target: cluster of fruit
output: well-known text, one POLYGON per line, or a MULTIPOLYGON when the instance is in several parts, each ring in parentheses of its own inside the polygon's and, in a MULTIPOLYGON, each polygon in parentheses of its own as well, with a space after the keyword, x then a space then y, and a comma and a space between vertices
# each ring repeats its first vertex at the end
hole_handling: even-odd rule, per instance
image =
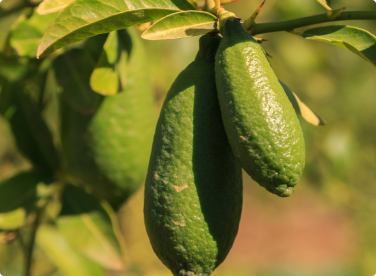
POLYGON ((273 71, 261 46, 245 31, 237 18, 231 16, 222 21, 221 35, 216 34, 202 36, 200 40, 200 49, 195 60, 178 76, 167 95, 157 125, 146 182, 144 211, 146 228, 154 251, 165 265, 177 276, 210 275, 216 267, 223 262, 232 246, 238 231, 242 207, 242 168, 257 182, 271 192, 283 197, 290 196, 302 173, 305 161, 304 139, 300 125, 293 107, 273 71))

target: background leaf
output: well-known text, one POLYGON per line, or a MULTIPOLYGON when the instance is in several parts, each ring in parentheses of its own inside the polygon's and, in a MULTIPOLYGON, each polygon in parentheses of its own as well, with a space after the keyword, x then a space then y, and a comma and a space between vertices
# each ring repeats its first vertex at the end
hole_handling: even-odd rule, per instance
POLYGON ((23 172, 5 180, 0 185, 0 229, 7 230, 12 230, 20 228, 25 224, 27 216, 34 208, 37 200, 37 185, 44 182, 46 176, 43 173, 35 171, 30 171, 28 172, 23 172))
POLYGON ((34 171, 28 172, 23 172, 4 181, 0 184, 0 213, 5 213, 23 207, 27 208, 35 202, 36 198, 36 188, 39 182, 43 182, 45 177, 42 173, 34 171))
POLYGON ((39 248, 41 248, 49 259, 59 268, 59 271, 62 275, 67 276, 77 275, 84 276, 101 276, 105 275, 101 268, 96 264, 82 256, 73 249, 70 246, 58 230, 58 229, 52 226, 44 224, 40 226, 37 232, 36 242, 39 248))
POLYGON ((294 32, 294 34, 298 34, 307 39, 319 41, 329 43, 351 51, 370 63, 376 67, 376 37, 369 32, 360 28, 351 26, 343 25, 333 25, 331 26, 319 27, 307 30, 303 32, 294 32))
POLYGON ((88 258, 108 269, 117 270, 122 269, 123 263, 121 253, 121 247, 114 232, 111 219, 98 200, 78 187, 67 185, 62 196, 62 202, 63 206, 59 217, 57 221, 57 225, 61 234, 70 245, 73 248, 88 258))
POLYGON ((1 16, 1 13, 0 16, 0 52, 2 52, 3 51, 7 41, 10 30, 13 25, 17 20, 20 16, 31 11, 29 8, 26 8, 10 14, 6 16, 1 16))
POLYGON ((328 5, 330 5, 330 1, 328 0, 317 0, 324 8, 328 10, 332 10, 330 6, 328 5))
POLYGON ((93 71, 102 51, 107 35, 100 35, 87 40, 83 49, 73 49, 56 58, 53 64, 53 68, 56 80, 59 87, 61 99, 65 101, 68 105, 80 113, 91 114, 95 111, 102 97, 91 89, 90 82, 90 78, 93 71))
POLYGON ((37 55, 39 59, 60 48, 93 36, 129 27, 136 24, 140 24, 161 18, 167 15, 180 10, 189 10, 195 8, 185 0, 127 0, 123 1, 109 0, 77 0, 69 6, 59 13, 46 32, 39 46, 37 55))
POLYGON ((103 95, 114 95, 118 93, 120 89, 119 84, 119 78, 118 74, 116 70, 116 64, 118 60, 118 56, 120 53, 119 48, 119 44, 117 35, 116 31, 110 33, 104 45, 102 53, 94 70, 91 76, 90 81, 91 88, 96 92, 103 95))
POLYGON ((279 81, 293 106, 297 114, 301 115, 307 122, 316 126, 321 126, 326 124, 326 122, 301 101, 296 94, 291 91, 287 85, 280 81, 279 81))
POLYGON ((5 230, 13 230, 21 228, 25 223, 26 219, 26 213, 24 208, 18 208, 18 209, 8 212, 4 213, 0 213, 0 229, 5 230))
POLYGON ((33 58, 36 56, 37 49, 41 39, 44 33, 53 19, 57 15, 53 14, 41 16, 35 12, 28 19, 25 15, 23 18, 11 32, 10 37, 10 44, 16 51, 19 56, 27 56, 33 58))
POLYGON ((37 7, 36 12, 41 15, 43 15, 58 12, 65 8, 67 6, 77 0, 45 0, 37 7))
POLYGON ((10 58, 3 56, 0 53, 0 75, 4 77, 9 81, 13 82, 18 80, 25 76, 28 71, 29 61, 25 59, 18 59, 10 58))
POLYGON ((213 15, 209 13, 200 11, 189 11, 185 12, 180 12, 169 15, 157 21, 147 30, 142 34, 142 38, 150 40, 173 39, 195 36, 202 35, 207 33, 216 29, 216 24, 217 18, 213 15))
POLYGON ((33 73, 22 80, 15 83, 11 83, 6 90, 1 93, 1 98, 7 98, 7 106, 2 107, 2 112, 8 121, 19 150, 24 156, 31 160, 32 164, 36 167, 52 173, 56 170, 58 170, 60 165, 58 153, 55 147, 52 135, 47 125, 42 116, 42 109, 40 99, 44 83, 44 76, 36 76, 33 73))

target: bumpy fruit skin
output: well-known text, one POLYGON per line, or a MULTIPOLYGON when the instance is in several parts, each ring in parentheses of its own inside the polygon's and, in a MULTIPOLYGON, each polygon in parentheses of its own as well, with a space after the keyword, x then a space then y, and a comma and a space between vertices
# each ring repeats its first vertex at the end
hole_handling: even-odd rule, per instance
POLYGON ((242 27, 238 19, 230 19, 225 22, 222 41, 217 52, 215 65, 218 94, 223 120, 227 135, 233 151, 238 158, 244 170, 257 182, 271 192, 283 197, 290 196, 301 176, 305 163, 305 146, 303 134, 298 119, 292 106, 268 61, 262 48, 242 27))
POLYGON ((209 275, 226 258, 237 234, 242 205, 242 181, 241 168, 231 150, 222 122, 215 84, 214 61, 215 53, 220 41, 219 36, 203 36, 200 40, 200 50, 196 58, 176 79, 166 97, 157 126, 153 146, 146 183, 144 212, 146 228, 154 251, 164 264, 177 276, 209 275))
POLYGON ((116 210, 124 203, 126 199, 140 187, 144 181, 147 169, 157 117, 154 100, 154 94, 147 68, 147 58, 142 43, 136 34, 130 29, 127 43, 130 49, 127 66, 127 85, 125 90, 114 96, 104 97, 94 114, 82 114, 62 101, 62 143, 65 157, 70 174, 77 180, 81 181, 92 187, 94 194, 101 198, 107 199, 116 210))

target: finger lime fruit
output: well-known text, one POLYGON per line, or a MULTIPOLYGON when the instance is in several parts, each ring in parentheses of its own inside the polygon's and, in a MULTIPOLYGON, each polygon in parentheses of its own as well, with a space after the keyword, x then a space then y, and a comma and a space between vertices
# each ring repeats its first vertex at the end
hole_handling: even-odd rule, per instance
MULTIPOLYGON (((65 101, 61 101, 62 107, 62 143, 69 174, 75 179, 83 182, 92 187, 94 194, 101 198, 107 199, 116 210, 124 203, 126 199, 140 187, 144 181, 146 175, 156 121, 156 112, 153 89, 148 72, 146 54, 138 35, 131 30, 127 31, 123 30, 122 39, 129 47, 127 67, 127 85, 125 89, 115 96, 102 97, 99 105, 91 115, 79 112, 65 101)), ((83 81, 89 84, 90 74, 83 81)), ((91 91, 93 98, 99 95, 91 91)))
POLYGON ((203 36, 200 40, 200 49, 195 60, 178 76, 167 94, 158 122, 146 181, 144 211, 146 229, 153 249, 162 262, 177 276, 209 275, 227 256, 237 234, 242 205, 242 181, 241 168, 231 150, 222 122, 216 89, 214 67, 215 54, 221 38, 217 36, 203 36))
POLYGON ((282 197, 290 196, 301 176, 305 163, 305 147, 303 134, 295 112, 290 102, 271 67, 261 46, 243 28, 238 19, 233 18, 227 20, 223 28, 223 38, 217 52, 215 65, 218 94, 223 121, 230 144, 234 153, 238 158, 244 170, 257 182, 271 192, 282 197))

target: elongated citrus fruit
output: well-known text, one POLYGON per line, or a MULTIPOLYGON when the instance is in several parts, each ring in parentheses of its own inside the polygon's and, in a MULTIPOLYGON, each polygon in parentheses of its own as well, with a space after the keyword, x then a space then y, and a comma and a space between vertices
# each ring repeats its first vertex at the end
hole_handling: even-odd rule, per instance
MULTIPOLYGON (((129 47, 127 67, 127 87, 116 96, 100 97, 100 104, 91 115, 80 112, 68 103, 62 100, 62 143, 65 157, 68 167, 69 174, 75 179, 92 187, 94 194, 109 201, 115 209, 119 208, 131 194, 137 190, 143 183, 145 178, 151 149, 154 130, 156 123, 156 113, 154 101, 154 95, 147 68, 147 60, 143 46, 137 34, 131 30, 127 32, 123 29, 121 36, 129 47)), ((95 92, 90 91, 89 97, 99 97, 95 92)), ((90 76, 83 80, 88 83, 90 76)))
POLYGON ((216 80, 220 105, 224 124, 228 138, 234 153, 238 158, 244 170, 257 182, 271 192, 283 197, 290 196, 301 176, 305 163, 305 147, 303 134, 298 119, 292 106, 269 63, 261 46, 243 28, 237 18, 227 19, 223 28, 223 37, 216 56, 216 80))
POLYGON ((227 256, 237 234, 242 205, 242 181, 241 168, 231 150, 222 122, 215 83, 214 58, 220 40, 220 36, 203 36, 200 40, 200 49, 196 58, 176 79, 166 97, 156 130, 146 183, 144 212, 146 228, 154 251, 164 264, 177 276, 209 275, 227 256))

